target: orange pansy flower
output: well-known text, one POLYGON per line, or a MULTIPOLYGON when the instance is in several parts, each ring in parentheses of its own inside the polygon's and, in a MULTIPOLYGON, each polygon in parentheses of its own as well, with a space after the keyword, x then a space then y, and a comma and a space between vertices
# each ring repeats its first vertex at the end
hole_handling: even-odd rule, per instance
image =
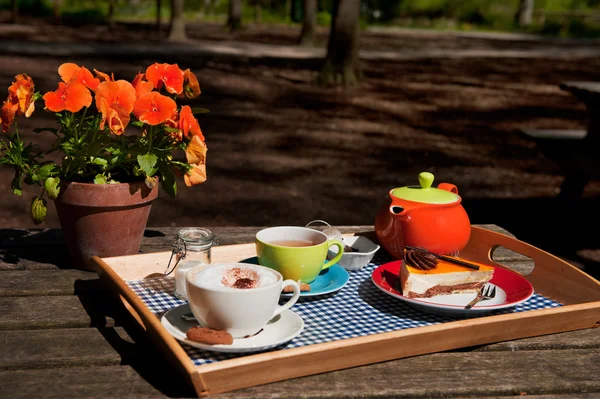
POLYGON ((100 84, 100 80, 94 77, 90 71, 87 68, 78 66, 77 64, 71 63, 64 63, 59 67, 58 72, 64 82, 68 83, 72 81, 76 81, 86 86, 87 88, 95 91, 99 84, 100 84))
POLYGON ((139 97, 135 102, 133 111, 136 117, 142 122, 151 125, 157 125, 162 123, 171 117, 176 109, 176 104, 174 100, 157 92, 150 92, 139 97))
POLYGON ((106 122, 108 122, 110 131, 118 135, 122 134, 128 124, 130 119, 130 115, 133 110, 136 97, 135 90, 131 84, 123 79, 117 81, 104 81, 98 86, 96 94, 96 106, 98 111, 102 113, 102 119, 100 125, 100 129, 104 129, 106 122))
POLYGON ((144 78, 144 74, 142 73, 138 73, 134 79, 133 78, 132 84, 134 87, 136 92, 136 96, 138 97, 144 94, 146 94, 150 92, 154 89, 154 87, 153 83, 143 80, 144 78))
POLYGON ((206 159, 207 147, 205 143, 197 136, 193 136, 191 140, 188 144, 186 150, 185 149, 186 158, 189 164, 204 164, 206 159))
POLYGON ((56 91, 46 93, 43 97, 47 109, 54 112, 59 112, 66 110, 73 112, 77 112, 84 107, 90 107, 92 100, 91 92, 82 84, 76 81, 71 81, 67 84, 60 82, 56 91))
POLYGON ((101 100, 102 104, 101 105, 103 117, 100 125, 100 129, 104 129, 105 124, 108 123, 109 128, 111 132, 117 135, 122 135, 130 120, 130 112, 126 112, 118 103, 108 104, 107 100, 103 99, 101 100))
POLYGON ((180 97, 184 96, 190 99, 193 99, 197 97, 201 94, 200 86, 196 76, 192 73, 190 69, 184 70, 184 80, 183 91, 180 97))
POLYGON ((155 63, 147 68, 145 75, 147 80, 153 84, 155 88, 160 89, 164 85, 167 91, 172 94, 180 94, 183 92, 184 74, 178 66, 177 64, 163 64, 155 63))
POLYGON ((198 122, 194 116, 190 107, 186 105, 182 107, 179 117, 179 127, 182 132, 186 138, 190 138, 189 134, 190 132, 194 135, 198 136, 202 141, 206 141, 203 135, 198 122))
POLYGON ((11 125, 13 124, 15 117, 15 107, 9 99, 4 102, 0 112, 0 124, 4 133, 6 133, 11 125))
POLYGON ((28 117, 31 115, 35 108, 33 97, 35 93, 33 80, 27 74, 20 74, 15 76, 15 80, 8 90, 9 94, 8 99, 14 106, 14 112, 18 115, 24 115, 28 117))
POLYGON ((205 163, 200 165, 192 165, 192 169, 189 170, 184 176, 184 181, 186 186, 190 187, 194 185, 201 184, 207 180, 206 167, 205 163))

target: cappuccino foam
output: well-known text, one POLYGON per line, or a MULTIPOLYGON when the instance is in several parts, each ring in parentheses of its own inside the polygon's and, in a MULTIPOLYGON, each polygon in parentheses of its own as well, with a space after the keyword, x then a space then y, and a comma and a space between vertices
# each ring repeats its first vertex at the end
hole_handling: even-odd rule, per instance
POLYGON ((277 275, 267 270, 261 268, 249 266, 242 266, 233 264, 214 267, 209 267, 196 274, 194 283, 199 286, 210 288, 224 288, 247 289, 264 287, 277 283, 277 275))

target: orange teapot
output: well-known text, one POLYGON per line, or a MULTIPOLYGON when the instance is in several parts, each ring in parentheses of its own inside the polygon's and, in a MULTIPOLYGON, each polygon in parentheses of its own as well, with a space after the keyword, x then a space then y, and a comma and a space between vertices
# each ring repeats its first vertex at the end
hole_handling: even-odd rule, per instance
POLYGON ((433 173, 423 172, 419 174, 419 186, 410 186, 395 188, 389 191, 391 202, 383 205, 378 211, 374 226, 376 235, 380 244, 384 247, 391 256, 402 259, 405 245, 421 247, 438 254, 456 255, 465 247, 470 238, 471 226, 467 213, 461 204, 461 200, 456 186, 448 183, 440 183, 437 188, 431 187, 434 179, 433 173))

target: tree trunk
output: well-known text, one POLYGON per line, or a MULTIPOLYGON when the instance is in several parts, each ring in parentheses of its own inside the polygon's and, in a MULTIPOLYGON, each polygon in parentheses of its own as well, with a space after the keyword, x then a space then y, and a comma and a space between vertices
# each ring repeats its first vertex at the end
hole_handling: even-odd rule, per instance
POLYGON ((18 0, 11 0, 11 23, 15 23, 14 24, 18 23, 19 18, 18 7, 18 0))
POLYGON ((255 23, 257 24, 261 24, 262 18, 262 7, 260 1, 257 0, 254 6, 255 10, 255 23))
POLYGON ((62 0, 53 0, 53 5, 52 3, 53 8, 53 12, 54 24, 59 25, 61 21, 61 6, 62 0))
POLYGON ((324 65, 319 74, 318 82, 323 85, 336 85, 351 86, 356 85, 362 77, 359 62, 358 52, 359 50, 359 22, 360 0, 335 0, 334 3, 330 34, 329 38, 327 56, 324 65))
POLYGON ((115 4, 116 0, 109 0, 109 8, 107 18, 107 23, 110 30, 114 30, 115 26, 114 16, 115 10, 115 4))
POLYGON ((184 8, 184 0, 171 0, 171 22, 170 33, 168 39, 169 41, 178 42, 183 42, 187 40, 185 29, 184 8))
POLYGON ((242 0, 229 0, 229 17, 227 22, 227 26, 232 32, 241 29, 242 7, 242 0))
POLYGON ((299 44, 306 46, 310 46, 314 44, 315 36, 316 19, 317 5, 317 0, 303 0, 303 25, 301 34, 299 40, 299 44))
POLYGON ((518 11, 515 15, 515 21, 518 26, 522 27, 526 27, 530 25, 532 21, 532 17, 534 8, 534 0, 520 0, 518 11))
POLYGON ((161 7, 162 3, 161 0, 156 0, 156 29, 160 36, 161 28, 161 7))

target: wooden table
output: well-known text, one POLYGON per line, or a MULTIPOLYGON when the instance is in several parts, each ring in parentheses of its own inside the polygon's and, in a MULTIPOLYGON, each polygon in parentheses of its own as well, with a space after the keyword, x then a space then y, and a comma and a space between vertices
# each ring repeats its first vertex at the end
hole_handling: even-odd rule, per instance
MULTIPOLYGON (((1 229, 0 236, 0 398, 33 397, 96 397, 103 396, 137 398, 194 396, 193 390, 185 385, 183 378, 172 371, 162 354, 157 351, 119 301, 109 294, 95 273, 70 269, 60 230, 33 230, 1 229)), ((539 399, 592 398, 600 397, 600 329, 593 328, 403 359, 285 381, 232 392, 218 397, 396 397, 505 397, 525 394, 539 399)), ((168 251, 178 228, 147 228, 141 252, 168 251)), ((250 242, 260 227, 211 227, 223 245, 250 242)), ((517 254, 501 252, 495 260, 515 268, 527 268, 528 261, 517 254)), ((373 226, 348 226, 340 229, 344 232, 365 231, 373 226)), ((502 231, 498 226, 488 225, 491 230, 502 231)))

